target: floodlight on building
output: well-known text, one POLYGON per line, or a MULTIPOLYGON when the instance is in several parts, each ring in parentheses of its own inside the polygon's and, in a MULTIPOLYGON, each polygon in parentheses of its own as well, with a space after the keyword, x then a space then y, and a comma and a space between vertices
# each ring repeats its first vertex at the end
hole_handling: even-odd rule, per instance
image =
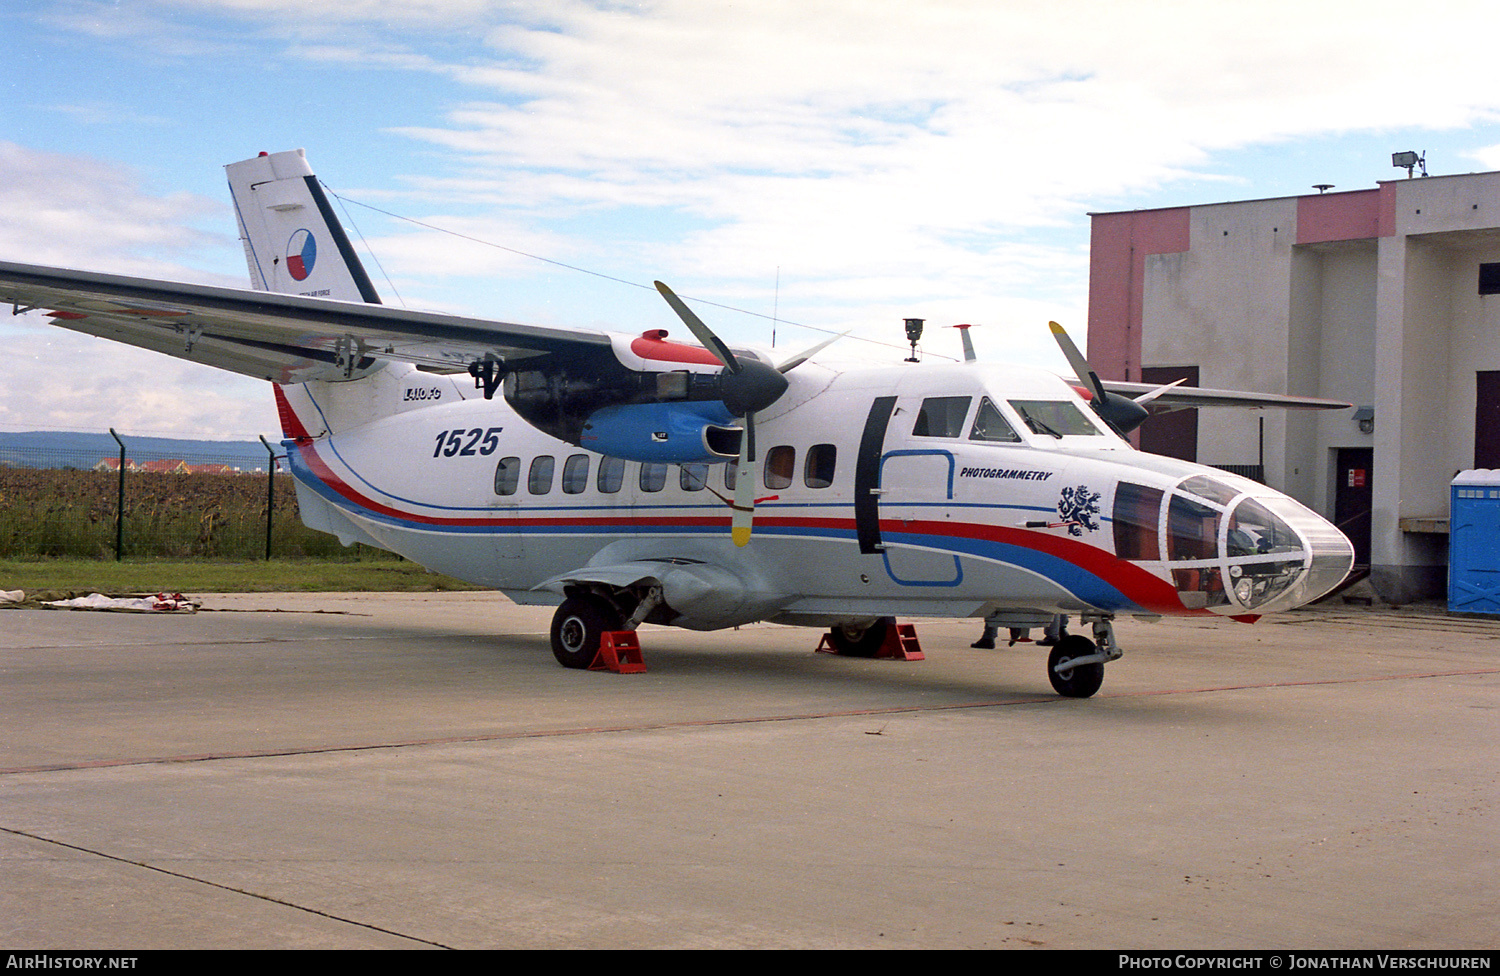
POLYGON ((1314 184, 1313 187, 1319 191, 1320 195, 1324 193, 1335 186, 1333 184, 1321 183, 1319 184, 1314 184))
POLYGON ((1397 168, 1405 168, 1408 172, 1408 178, 1412 178, 1415 169, 1420 167, 1423 178, 1428 175, 1425 166, 1425 149, 1421 154, 1411 151, 1392 153, 1392 165, 1397 168))
POLYGON ((1364 434, 1369 434, 1373 432, 1374 422, 1374 410, 1373 406, 1362 406, 1356 409, 1356 410, 1353 418, 1360 432, 1364 434))

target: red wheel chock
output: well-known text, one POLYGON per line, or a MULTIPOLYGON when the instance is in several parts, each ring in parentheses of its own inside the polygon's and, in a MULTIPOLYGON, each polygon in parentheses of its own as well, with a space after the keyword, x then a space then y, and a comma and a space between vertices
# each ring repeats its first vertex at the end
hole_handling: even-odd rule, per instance
MULTIPOLYGON (((887 630, 884 641, 873 657, 880 659, 886 659, 916 661, 925 660, 925 655, 922 651, 915 630, 915 626, 911 624, 898 624, 887 630)), ((824 633, 815 652, 837 654, 829 633, 824 633)))
POLYGON ((605 670, 625 674, 646 672, 646 668, 637 636, 636 631, 608 631, 601 634, 600 646, 594 660, 588 670, 601 671, 605 670))
POLYGON ((903 660, 925 660, 925 654, 921 651, 914 624, 898 624, 888 632, 885 642, 877 653, 877 658, 887 658, 903 660))

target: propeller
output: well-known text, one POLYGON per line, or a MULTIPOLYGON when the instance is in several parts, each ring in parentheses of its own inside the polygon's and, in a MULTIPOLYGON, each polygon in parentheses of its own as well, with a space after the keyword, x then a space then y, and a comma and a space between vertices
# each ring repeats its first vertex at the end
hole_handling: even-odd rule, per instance
POLYGON ((674 311, 703 346, 711 351, 725 365, 719 376, 721 397, 730 413, 743 418, 744 428, 737 465, 732 510, 732 541, 742 548, 749 542, 753 520, 755 481, 755 413, 770 406, 785 392, 789 384, 784 374, 834 340, 829 340, 776 368, 754 359, 739 359, 665 283, 656 280, 655 286, 674 311))
POLYGON ((1060 348, 1079 380, 1088 383, 1092 388, 1094 394, 1091 404, 1096 413, 1122 435, 1126 434, 1140 426, 1150 415, 1142 404, 1160 395, 1171 387, 1145 394, 1140 401, 1106 391, 1097 373, 1078 349, 1062 326, 1055 321, 1048 324, 1060 348))

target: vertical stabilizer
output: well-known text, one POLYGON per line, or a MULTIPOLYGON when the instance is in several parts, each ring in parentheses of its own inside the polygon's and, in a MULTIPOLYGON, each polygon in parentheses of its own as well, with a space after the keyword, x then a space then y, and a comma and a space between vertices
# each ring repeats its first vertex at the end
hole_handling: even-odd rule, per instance
POLYGON ((253 288, 281 293, 379 304, 379 297, 306 160, 302 149, 265 155, 225 166, 245 248, 253 288))

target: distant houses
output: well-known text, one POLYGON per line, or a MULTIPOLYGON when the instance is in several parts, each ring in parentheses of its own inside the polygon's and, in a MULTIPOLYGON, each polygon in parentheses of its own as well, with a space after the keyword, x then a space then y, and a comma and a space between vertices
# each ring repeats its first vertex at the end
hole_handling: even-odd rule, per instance
MULTIPOLYGON (((264 473, 264 469, 246 469, 221 463, 190 464, 183 459, 169 459, 151 460, 139 463, 127 457, 125 464, 127 473, 211 474, 228 475, 256 475, 264 473)), ((93 471, 108 472, 119 472, 120 464, 118 457, 105 457, 92 467, 93 471)))

